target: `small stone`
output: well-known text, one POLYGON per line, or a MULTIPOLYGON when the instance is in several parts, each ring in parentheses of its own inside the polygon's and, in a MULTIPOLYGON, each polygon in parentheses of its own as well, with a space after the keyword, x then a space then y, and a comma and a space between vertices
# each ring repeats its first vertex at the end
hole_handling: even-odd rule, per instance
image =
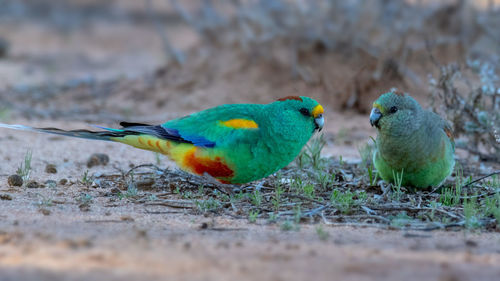
POLYGON ((68 182, 69 181, 65 178, 61 179, 59 181, 60 186, 61 185, 66 185, 68 182))
POLYGON ((12 200, 12 196, 8 194, 0 194, 0 199, 3 200, 12 200))
POLYGON ((56 174, 57 172, 56 166, 53 164, 47 164, 45 168, 45 172, 48 173, 56 174))
POLYGON ((115 187, 113 188, 109 191, 113 194, 117 194, 121 193, 121 190, 118 188, 115 187))
POLYGON ((47 209, 43 208, 41 208, 40 207, 39 212, 46 216, 50 215, 51 213, 51 211, 47 209))
POLYGON ((86 212, 90 211, 90 204, 88 203, 83 203, 78 205, 79 209, 83 212, 86 212))
POLYGON ((50 188, 55 188, 57 186, 57 182, 53 180, 47 180, 46 182, 45 180, 45 185, 46 185, 50 188))
POLYGON ((21 186, 23 185, 23 181, 22 177, 16 174, 15 174, 8 177, 8 184, 11 186, 21 186))
POLYGON ((155 184, 155 180, 150 178, 147 179, 141 180, 140 180, 136 182, 137 189, 142 190, 149 190, 153 189, 153 185, 155 184))
POLYGON ((108 154, 96 153, 90 156, 87 162, 87 167, 91 168, 91 167, 100 165, 104 166, 108 164, 110 159, 109 158, 108 154))
POLYGON ((63 245, 68 246, 66 247, 74 249, 83 248, 87 248, 92 246, 92 242, 90 240, 86 239, 74 239, 76 240, 70 239, 68 239, 63 242, 63 245))
POLYGON ((33 180, 32 180, 28 182, 27 181, 26 187, 29 188, 39 188, 44 187, 37 182, 33 180))
POLYGON ((465 243, 466 246, 471 247, 476 247, 478 246, 477 242, 476 242, 472 240, 466 240, 465 243))
POLYGON ((127 216, 123 216, 119 219, 121 219, 121 221, 129 222, 133 222, 135 220, 130 216, 129 216, 125 215, 127 216))

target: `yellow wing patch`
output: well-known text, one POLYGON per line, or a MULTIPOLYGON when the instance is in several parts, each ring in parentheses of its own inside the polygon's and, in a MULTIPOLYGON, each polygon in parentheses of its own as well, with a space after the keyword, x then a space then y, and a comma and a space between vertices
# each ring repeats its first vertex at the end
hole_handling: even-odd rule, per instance
POLYGON ((220 121, 220 125, 221 124, 224 126, 236 129, 253 129, 258 128, 258 124, 254 121, 253 120, 241 119, 229 119, 231 120, 224 121, 220 121))

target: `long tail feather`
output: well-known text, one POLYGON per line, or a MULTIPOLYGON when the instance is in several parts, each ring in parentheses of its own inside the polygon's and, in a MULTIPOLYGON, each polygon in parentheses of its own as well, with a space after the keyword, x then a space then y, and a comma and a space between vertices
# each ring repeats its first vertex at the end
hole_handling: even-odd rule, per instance
POLYGON ((67 136, 81 138, 97 140, 116 141, 112 138, 118 138, 123 137, 129 135, 133 135, 138 134, 133 132, 127 132, 120 130, 115 129, 111 129, 106 131, 100 131, 78 130, 64 130, 56 128, 38 128, 22 125, 10 124, 6 124, 0 123, 0 128, 6 128, 18 130, 37 132, 67 136))

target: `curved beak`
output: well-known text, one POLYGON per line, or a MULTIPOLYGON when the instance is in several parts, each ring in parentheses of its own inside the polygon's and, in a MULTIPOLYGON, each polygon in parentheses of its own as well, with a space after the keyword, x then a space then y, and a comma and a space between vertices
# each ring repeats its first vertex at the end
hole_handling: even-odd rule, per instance
POLYGON ((312 113, 312 117, 314 118, 315 125, 315 129, 319 131, 323 128, 324 124, 324 119, 323 115, 324 111, 323 107, 319 104, 313 109, 312 113))
POLYGON ((320 115, 316 115, 318 116, 314 118, 315 128, 316 130, 321 131, 324 125, 324 118, 322 114, 318 114, 320 115))
POLYGON ((370 114, 370 122, 371 126, 375 126, 375 127, 379 128, 379 120, 381 119, 382 115, 382 114, 378 108, 373 108, 370 114))

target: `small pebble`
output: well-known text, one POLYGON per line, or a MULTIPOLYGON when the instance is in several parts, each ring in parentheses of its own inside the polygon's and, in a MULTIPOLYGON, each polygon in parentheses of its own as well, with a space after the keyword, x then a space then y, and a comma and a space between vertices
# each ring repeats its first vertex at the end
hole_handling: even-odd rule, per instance
POLYGON ((56 174, 57 172, 56 166, 53 164, 47 164, 45 168, 45 172, 48 173, 56 174))
POLYGON ((66 185, 68 182, 69 181, 65 178, 61 179, 59 181, 60 186, 61 185, 66 185))
POLYGON ((113 188, 109 191, 113 194, 117 194, 121 193, 121 190, 118 188, 115 187, 113 188))
POLYGON ((43 208, 41 208, 40 207, 39 212, 46 216, 50 215, 51 213, 51 211, 47 209, 43 208))
POLYGON ((53 180, 47 180, 46 182, 45 180, 45 185, 46 185, 51 188, 55 188, 57 186, 57 182, 53 180))
POLYGON ((153 179, 143 179, 145 180, 140 180, 136 182, 137 188, 137 189, 142 190, 150 190, 154 188, 152 187, 155 183, 155 180, 153 179))
POLYGON ((12 200, 12 196, 8 194, 0 194, 0 199, 3 200, 12 200))
POLYGON ((108 154, 96 153, 90 156, 87 162, 87 167, 91 168, 91 167, 100 165, 104 166, 108 164, 110 159, 109 158, 108 154))
POLYGON ((27 181, 26 187, 29 188, 41 188, 44 187, 37 182, 33 180, 32 180, 28 182, 27 181))
POLYGON ((121 219, 121 221, 129 222, 133 222, 135 220, 130 216, 129 216, 125 215, 127 216, 123 216, 119 219, 121 219))
POLYGON ((78 205, 79 209, 83 212, 87 212, 90 211, 90 205, 88 204, 82 204, 78 205))
POLYGON ((8 177, 8 184, 11 186, 21 186, 23 185, 23 181, 22 177, 16 174, 15 174, 8 177))

